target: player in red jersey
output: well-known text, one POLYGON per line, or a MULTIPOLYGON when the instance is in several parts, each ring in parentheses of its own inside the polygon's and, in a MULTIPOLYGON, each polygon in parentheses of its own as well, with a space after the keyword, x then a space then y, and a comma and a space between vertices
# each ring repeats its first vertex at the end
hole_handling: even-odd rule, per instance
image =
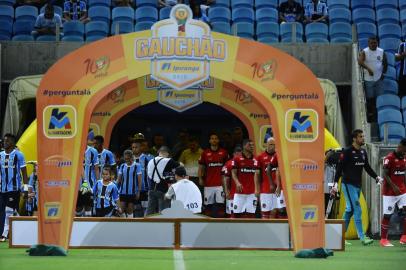
POLYGON ((264 219, 274 218, 276 214, 276 211, 271 211, 275 208, 274 205, 274 194, 280 195, 280 181, 276 176, 277 162, 276 167, 271 165, 271 176, 273 181, 270 181, 267 172, 267 168, 271 161, 275 162, 277 160, 274 156, 276 157, 275 146, 275 139, 271 137, 267 139, 266 146, 266 150, 256 158, 258 160, 261 171, 260 182, 261 182, 260 193, 261 217, 264 219))
POLYGON ((204 187, 204 202, 205 208, 204 213, 209 216, 214 217, 224 217, 225 213, 225 205, 224 207, 225 197, 222 185, 222 181, 221 170, 228 158, 228 152, 224 149, 220 148, 219 143, 219 138, 217 134, 212 133, 209 137, 209 142, 210 146, 208 149, 204 150, 199 160, 199 169, 198 173, 199 179, 199 184, 204 187))
POLYGON ((233 210, 233 199, 235 192, 235 185, 234 180, 233 182, 231 178, 232 164, 233 157, 234 158, 242 155, 242 150, 240 146, 236 146, 234 149, 233 156, 231 159, 226 162, 222 169, 223 181, 223 188, 225 193, 226 201, 226 216, 233 217, 234 217, 232 210, 233 210))
POLYGON ((276 153, 272 157, 267 167, 266 172, 269 180, 271 185, 272 209, 271 213, 270 218, 287 218, 286 209, 286 204, 282 188, 281 179, 278 167, 278 161, 276 153), (272 191, 273 188, 273 193, 272 191))
MULTIPOLYGON (((388 154, 383 160, 384 176, 385 180, 383 184, 383 217, 381 225, 381 236, 380 245, 384 247, 389 247, 393 246, 387 238, 390 218, 394 211, 395 205, 398 205, 399 209, 403 208, 403 211, 406 211, 406 185, 405 180, 406 158, 405 156, 406 152, 406 139, 402 139, 395 151, 388 154)), ((406 244, 406 218, 404 218, 403 227, 403 233, 400 239, 400 243, 404 245, 406 244)))
POLYGON ((243 142, 243 154, 239 157, 235 157, 232 161, 232 178, 236 186, 236 190, 233 201, 233 211, 236 217, 248 217, 252 218, 255 217, 255 213, 260 191, 260 184, 259 180, 260 176, 259 165, 253 154, 254 150, 254 145, 253 141, 249 139, 245 139, 243 142))

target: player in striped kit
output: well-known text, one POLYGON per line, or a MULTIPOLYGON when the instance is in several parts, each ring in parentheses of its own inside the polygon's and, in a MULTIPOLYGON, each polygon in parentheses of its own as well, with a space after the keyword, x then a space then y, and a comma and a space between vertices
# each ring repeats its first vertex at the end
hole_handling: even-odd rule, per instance
POLYGON ((118 206, 119 204, 119 194, 117 186, 111 181, 111 167, 107 165, 103 167, 102 175, 102 179, 97 181, 93 188, 94 203, 95 211, 97 217, 111 217, 113 213, 114 209, 117 209, 120 214, 121 210, 118 206))
POLYGON ((97 150, 98 154, 99 163, 100 171, 101 173, 103 171, 103 167, 106 165, 110 166, 113 170, 116 164, 116 163, 114 155, 111 151, 105 148, 104 148, 103 144, 104 144, 104 137, 99 135, 94 137, 95 145, 95 149, 97 150))
POLYGON ((125 163, 121 164, 118 174, 118 182, 120 194, 121 207, 124 213, 126 213, 129 218, 134 218, 134 206, 140 198, 140 195, 142 182, 141 175, 142 177, 141 166, 133 160, 133 152, 130 150, 125 150, 123 155, 125 163))

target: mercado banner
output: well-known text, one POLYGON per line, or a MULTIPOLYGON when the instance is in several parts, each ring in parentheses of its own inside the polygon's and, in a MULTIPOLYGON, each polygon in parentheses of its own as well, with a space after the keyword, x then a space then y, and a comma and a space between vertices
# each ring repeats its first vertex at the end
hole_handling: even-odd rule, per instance
POLYGON ((190 7, 183 5, 173 7, 169 19, 156 22, 152 30, 111 37, 82 47, 63 58, 50 68, 42 80, 37 95, 38 143, 40 189, 39 196, 39 243, 57 245, 68 248, 87 135, 88 126, 109 139, 113 126, 123 115, 137 107, 156 101, 163 105, 181 112, 205 102, 216 104, 238 116, 249 131, 250 137, 255 140, 257 153, 263 150, 263 144, 269 136, 275 137, 280 169, 282 176, 294 249, 324 247, 323 185, 324 137, 324 98, 319 82, 307 67, 292 57, 272 47, 260 43, 218 33, 212 33, 206 24, 192 19, 190 7))

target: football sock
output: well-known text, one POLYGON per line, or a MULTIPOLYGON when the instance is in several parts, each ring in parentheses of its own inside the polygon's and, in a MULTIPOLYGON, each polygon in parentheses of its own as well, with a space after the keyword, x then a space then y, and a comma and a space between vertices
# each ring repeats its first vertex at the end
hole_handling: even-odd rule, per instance
POLYGON ((381 223, 381 239, 387 239, 388 231, 389 227, 390 217, 389 217, 385 215, 384 216, 381 223))

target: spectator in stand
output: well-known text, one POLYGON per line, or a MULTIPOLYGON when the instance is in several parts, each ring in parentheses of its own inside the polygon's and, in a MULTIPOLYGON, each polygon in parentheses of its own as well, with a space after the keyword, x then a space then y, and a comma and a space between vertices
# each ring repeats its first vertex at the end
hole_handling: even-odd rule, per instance
POLYGON ((319 22, 326 23, 327 23, 328 17, 328 9, 326 3, 322 2, 318 0, 311 0, 313 1, 307 3, 305 7, 305 23, 319 22))
POLYGON ((177 4, 182 2, 183 1, 173 0, 158 0, 158 3, 160 7, 171 6, 173 6, 177 4))
POLYGON ((208 24, 209 23, 209 19, 206 12, 206 9, 203 11, 200 4, 195 3, 193 4, 191 3, 190 2, 190 6, 192 10, 193 14, 193 19, 202 21, 208 24))
POLYGON ((131 0, 114 0, 113 2, 115 7, 133 7, 133 1, 131 0))
POLYGON ((301 22, 302 20, 303 13, 303 9, 301 5, 294 0, 289 0, 286 2, 284 2, 280 4, 279 11, 279 19, 281 23, 290 22, 301 22))
POLYGON ((47 4, 44 13, 39 14, 36 20, 35 25, 35 30, 31 32, 35 39, 37 36, 46 35, 54 35, 56 34, 56 30, 57 26, 58 28, 62 25, 62 21, 60 15, 54 13, 54 6, 51 4, 47 4))
POLYGON ((73 21, 77 20, 83 23, 87 23, 90 19, 87 15, 87 10, 86 3, 85 1, 77 0, 69 0, 64 3, 64 7, 63 16, 66 21, 73 21))
POLYGON ((360 53, 358 60, 359 65, 364 68, 364 79, 365 93, 367 101, 367 118, 368 122, 376 122, 376 108, 375 104, 377 96, 383 93, 383 81, 384 77, 383 73, 386 73, 387 67, 387 62, 386 55, 383 49, 379 48, 377 39, 375 36, 371 36, 368 40, 368 47, 363 49, 360 53))
POLYGON ((401 97, 406 96, 406 60, 405 62, 406 54, 406 50, 405 45, 406 47, 406 42, 402 42, 399 46, 398 51, 395 55, 395 59, 400 62, 399 79, 398 77, 399 87, 399 91, 398 95, 401 97))

